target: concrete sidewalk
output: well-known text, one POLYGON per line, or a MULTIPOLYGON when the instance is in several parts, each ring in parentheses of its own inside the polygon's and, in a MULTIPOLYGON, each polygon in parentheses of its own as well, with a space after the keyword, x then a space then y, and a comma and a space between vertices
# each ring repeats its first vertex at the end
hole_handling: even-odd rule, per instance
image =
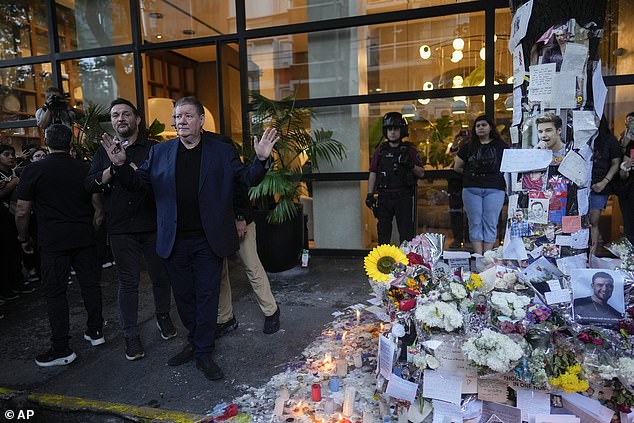
MULTIPOLYGON (((178 338, 166 341, 162 340, 156 327, 150 284, 147 274, 143 274, 139 316, 142 340, 146 354, 144 359, 132 362, 125 359, 123 335, 118 322, 116 268, 103 271, 104 317, 107 321, 104 331, 107 343, 94 348, 82 338, 86 319, 77 282, 68 286, 71 309, 71 346, 79 357, 72 365, 50 368, 40 368, 34 364, 34 357, 48 348, 50 332, 41 289, 1 308, 6 317, 0 321, 0 407, 3 411, 21 405, 25 407, 38 403, 44 408, 53 407, 57 415, 71 409, 89 409, 78 421, 128 421, 132 420, 175 421, 198 421, 218 403, 229 401, 243 394, 246 388, 261 386, 274 375, 283 371, 285 364, 299 359, 302 351, 333 318, 331 313, 367 299, 369 290, 361 258, 341 258, 313 257, 307 269, 297 268, 284 272, 270 275, 272 289, 281 308, 281 331, 272 335, 262 334, 263 317, 238 259, 233 258, 230 262, 235 314, 240 324, 237 330, 217 341, 215 358, 225 373, 225 379, 217 382, 208 382, 192 362, 176 368, 167 366, 166 361, 186 344, 186 336, 173 303, 171 315, 179 330, 178 338), (106 415, 93 413, 106 411, 106 415)), ((52 414, 42 421, 55 421, 52 414)), ((67 415, 60 421, 70 421, 67 415)))

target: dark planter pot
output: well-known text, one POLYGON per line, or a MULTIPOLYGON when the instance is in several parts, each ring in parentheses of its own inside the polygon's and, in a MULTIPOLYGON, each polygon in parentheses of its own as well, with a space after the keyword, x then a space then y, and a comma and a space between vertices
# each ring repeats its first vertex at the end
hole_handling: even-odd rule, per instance
POLYGON ((257 227, 257 249, 259 257, 266 271, 275 273, 284 271, 295 267, 298 263, 303 247, 304 222, 303 215, 303 207, 298 204, 296 216, 292 220, 279 224, 271 224, 266 221, 267 211, 255 210, 255 220, 257 227))

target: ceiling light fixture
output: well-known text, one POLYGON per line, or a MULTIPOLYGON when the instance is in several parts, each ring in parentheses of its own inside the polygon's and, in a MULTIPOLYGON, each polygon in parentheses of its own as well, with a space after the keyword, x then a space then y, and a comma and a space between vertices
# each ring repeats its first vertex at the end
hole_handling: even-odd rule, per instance
POLYGON ((421 58, 425 60, 430 58, 431 56, 431 50, 430 46, 426 45, 422 45, 419 50, 419 54, 421 58))
POLYGON ((162 34, 157 34, 156 37, 158 39, 162 39, 163 38, 162 34))
POLYGON ((434 88, 433 82, 427 81, 423 83, 423 90, 426 91, 433 90, 434 88))
POLYGON ((454 49, 457 50, 461 50, 463 49, 465 44, 463 39, 461 38, 457 38, 453 40, 452 44, 454 49))
POLYGON ((465 114, 467 110, 467 103, 461 100, 457 100, 459 101, 454 101, 451 106, 451 110, 453 114, 465 114))
POLYGON ((461 75, 457 75, 453 77, 452 82, 452 87, 455 88, 462 88, 464 80, 462 76, 461 75))
POLYGON ((452 54, 452 56, 450 60, 454 63, 458 63, 463 57, 463 52, 459 50, 454 50, 452 54))

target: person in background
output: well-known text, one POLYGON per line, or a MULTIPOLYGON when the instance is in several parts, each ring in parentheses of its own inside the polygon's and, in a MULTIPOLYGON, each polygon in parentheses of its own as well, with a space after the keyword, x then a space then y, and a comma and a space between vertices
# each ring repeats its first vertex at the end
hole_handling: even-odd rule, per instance
POLYGON ((391 243, 392 225, 392 220, 396 218, 400 242, 413 239, 415 232, 413 217, 413 196, 416 185, 416 178, 422 178, 424 174, 423 163, 414 146, 402 140, 408 135, 408 126, 406 121, 399 112, 389 112, 384 115, 382 125, 383 135, 387 142, 382 143, 375 151, 371 160, 368 182, 368 193, 366 197, 366 206, 376 212, 378 220, 377 224, 378 240, 379 245, 391 243), (376 192, 378 197, 373 196, 376 192))
POLYGON ((606 207, 609 195, 614 194, 612 180, 616 177, 622 157, 621 150, 617 138, 613 135, 608 126, 607 120, 604 116, 600 122, 597 136, 593 142, 591 188, 589 202, 589 217, 591 228, 591 236, 592 248, 597 256, 607 255, 602 246, 602 237, 600 232, 599 223, 602 210, 606 207))
POLYGON ((625 122, 625 129, 621 132, 619 142, 620 146, 622 150, 622 154, 626 154, 628 152, 627 147, 630 142, 634 140, 634 112, 631 112, 626 115, 625 122))
MULTIPOLYGON (((177 331, 169 315, 171 304, 171 289, 164 263, 157 255, 155 250, 156 238, 156 208, 154 198, 151 191, 131 192, 125 189, 110 173, 110 158, 101 146, 94 155, 89 173, 85 180, 86 189, 93 193, 103 193, 105 200, 106 225, 116 263, 119 282, 118 297, 121 324, 125 339, 125 358, 131 361, 143 358, 145 354, 138 328, 139 290, 141 267, 141 258, 145 260, 152 285, 157 327, 162 338, 168 340, 177 336, 177 331)), ((152 147, 158 143, 146 138, 141 118, 135 106, 129 100, 118 98, 110 103, 110 113, 111 123, 116 134, 116 138, 122 145, 131 166, 138 167, 146 160, 152 147)))
MULTIPOLYGON (((465 240, 465 227, 463 206, 462 193, 462 175, 453 171, 448 179, 449 213, 453 237, 454 239, 448 248, 462 248, 465 240)), ((449 155, 454 158, 462 146, 468 142, 470 138, 470 134, 468 129, 462 129, 454 138, 454 140, 449 150, 449 155)))
POLYGON ((29 233, 29 224, 32 208, 38 219, 38 239, 41 257, 41 271, 52 335, 50 349, 36 357, 35 361, 38 366, 45 367, 71 364, 77 357, 69 345, 70 309, 66 293, 71 264, 76 271, 87 315, 87 328, 83 336, 92 346, 104 345, 101 290, 96 259, 90 195, 84 188, 83 182, 88 172, 88 164, 70 158, 69 154, 72 132, 70 128, 61 124, 51 124, 45 132, 45 140, 50 150, 48 158, 32 164, 24 169, 18 190, 15 221, 22 250, 27 253, 33 251, 33 243, 29 233))
POLYGON ((77 119, 84 114, 81 110, 71 107, 66 96, 56 87, 48 87, 45 92, 45 104, 37 110, 35 116, 37 124, 40 128, 44 130, 51 124, 63 124, 70 128, 77 119))
POLYGON ((260 142, 254 136, 254 148, 256 157, 250 166, 243 165, 234 147, 217 140, 209 141, 201 136, 205 115, 202 103, 194 97, 184 97, 176 101, 173 112, 178 138, 154 145, 147 160, 136 170, 129 165, 124 146, 108 137, 102 138, 102 144, 112 163, 110 171, 129 190, 140 191, 151 188, 155 194, 157 214, 157 254, 164 259, 181 320, 188 331, 188 343, 182 351, 168 360, 168 365, 177 366, 195 359, 197 368, 210 380, 224 379, 224 372, 213 360, 220 282, 224 258, 236 252, 239 246, 233 209, 233 183, 239 180, 249 186, 257 185, 264 177, 273 147, 279 138, 274 128, 266 128, 260 142))
POLYGON ((497 225, 504 201, 506 185, 500 167, 504 149, 509 148, 501 138, 491 119, 485 115, 477 117, 474 122, 470 141, 461 148, 455 159, 454 170, 458 173, 463 175, 463 191, 462 196, 469 223, 470 242, 475 253, 480 254, 494 247, 497 237, 497 225))
MULTIPOLYGON (((246 274, 254 293, 258 304, 265 317, 263 329, 263 333, 268 334, 276 333, 280 328, 280 309, 273 295, 267 274, 259 258, 257 250, 255 217, 248 196, 248 187, 241 183, 234 183, 234 202, 235 223, 240 245, 238 254, 245 268, 246 274)), ((218 313, 217 338, 238 327, 238 323, 233 312, 230 281, 227 262, 225 258, 221 280, 218 313)), ((232 141, 227 137, 217 134, 212 134, 225 142, 233 145, 232 141)), ((204 131, 203 137, 213 135, 204 131)))
POLYGON ((630 242, 634 243, 634 159, 634 139, 631 139, 625 147, 625 153, 619 168, 619 176, 620 180, 618 192, 620 206, 623 219, 623 230, 624 236, 628 238, 630 242))

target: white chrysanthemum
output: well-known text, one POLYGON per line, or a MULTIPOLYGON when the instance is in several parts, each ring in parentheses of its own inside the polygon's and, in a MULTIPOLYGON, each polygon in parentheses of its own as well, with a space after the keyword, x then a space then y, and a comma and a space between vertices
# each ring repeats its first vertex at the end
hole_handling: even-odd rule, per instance
POLYGON ((498 311, 502 314, 516 320, 523 319, 526 315, 525 307, 530 303, 530 298, 526 296, 520 296, 513 293, 498 292, 494 291, 492 293, 490 301, 494 309, 498 311))
POLYGON ((450 301, 454 298, 450 292, 446 291, 444 291, 441 296, 441 300, 444 301, 450 301))
POLYGON ((427 355, 423 352, 414 355, 412 361, 415 366, 420 369, 425 369, 427 365, 426 356, 427 355))
POLYGON ((626 357, 621 357, 618 362, 620 374, 624 377, 623 378, 631 383, 634 381, 634 359, 626 357))
POLYGON ((463 285, 459 283, 452 282, 450 285, 451 292, 454 297, 459 300, 463 299, 467 297, 467 292, 463 285))
POLYGON ((403 337, 405 334, 405 328, 402 324, 398 323, 394 323, 391 330, 391 333, 397 338, 403 337))
POLYGON ((463 326, 463 321, 462 316, 454 303, 448 303, 440 301, 435 302, 429 302, 418 306, 415 313, 416 318, 427 326, 434 328, 439 328, 449 332, 463 326))
POLYGON ((481 366, 485 366, 496 372, 503 373, 507 372, 513 368, 513 362, 519 360, 523 355, 523 351, 521 347, 506 335, 494 332, 489 329, 484 329, 479 336, 469 338, 465 343, 462 348, 468 359, 481 366))

